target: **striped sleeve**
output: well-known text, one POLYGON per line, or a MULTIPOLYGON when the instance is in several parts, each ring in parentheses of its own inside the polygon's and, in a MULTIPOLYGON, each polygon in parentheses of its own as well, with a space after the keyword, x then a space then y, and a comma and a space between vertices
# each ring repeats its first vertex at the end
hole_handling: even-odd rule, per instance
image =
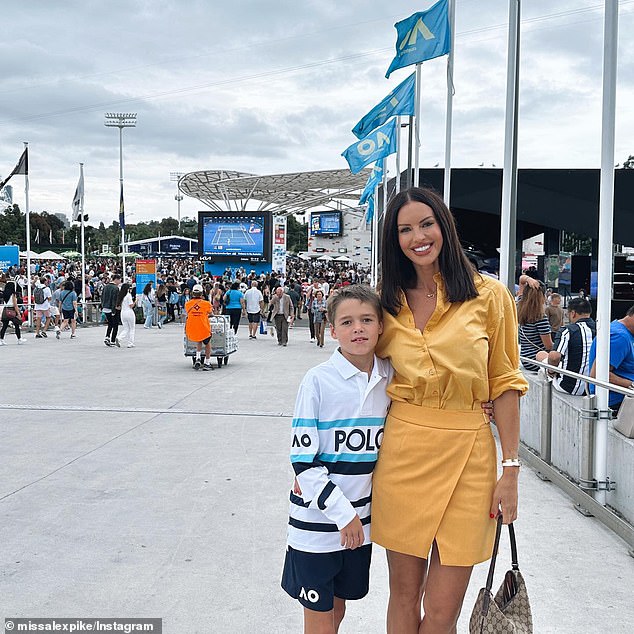
POLYGON ((308 508, 320 510, 340 530, 354 519, 356 512, 339 487, 330 480, 327 467, 319 460, 319 434, 318 430, 319 410, 319 397, 313 386, 305 379, 302 383, 298 392, 292 424, 292 438, 290 459, 300 488, 303 501, 310 504, 308 508))

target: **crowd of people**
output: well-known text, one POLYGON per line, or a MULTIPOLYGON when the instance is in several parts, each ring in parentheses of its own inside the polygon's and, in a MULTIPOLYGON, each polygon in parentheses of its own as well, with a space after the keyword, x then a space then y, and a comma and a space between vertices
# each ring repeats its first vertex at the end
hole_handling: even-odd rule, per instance
POLYGON ((331 291, 347 285, 366 282, 369 275, 367 268, 354 264, 305 261, 298 258, 288 258, 287 274, 276 273, 258 274, 253 270, 227 268, 220 277, 204 271, 204 265, 198 258, 158 258, 156 285, 149 281, 137 295, 134 260, 126 265, 126 276, 122 275, 120 260, 111 259, 91 259, 86 262, 85 285, 82 289, 81 266, 72 261, 32 261, 29 277, 25 265, 10 268, 0 275, 0 298, 3 304, 1 346, 11 326, 19 342, 24 344, 23 327, 31 308, 35 339, 45 339, 52 330, 58 340, 69 331, 71 340, 77 337, 77 324, 86 320, 85 305, 96 307, 99 321, 107 324, 104 345, 111 347, 135 347, 135 323, 142 323, 145 329, 162 329, 163 325, 186 318, 185 306, 191 298, 194 286, 201 285, 201 297, 210 303, 214 315, 227 314, 232 328, 237 333, 242 317, 248 318, 249 339, 256 339, 262 322, 277 336, 278 344, 285 347, 288 343, 288 331, 297 320, 308 319, 310 339, 323 348, 326 320, 325 301, 331 291))

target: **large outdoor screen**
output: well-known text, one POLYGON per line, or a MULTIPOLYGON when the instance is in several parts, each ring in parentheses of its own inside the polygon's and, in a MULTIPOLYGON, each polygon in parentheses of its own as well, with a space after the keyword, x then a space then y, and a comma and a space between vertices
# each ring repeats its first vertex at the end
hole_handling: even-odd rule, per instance
POLYGON ((316 236, 342 236, 342 216, 340 211, 331 211, 327 212, 323 211, 311 213, 310 222, 310 227, 311 235, 316 236))
POLYGON ((199 237, 198 244, 200 257, 204 260, 210 260, 220 258, 236 258, 251 261, 267 261, 270 256, 270 215, 260 212, 199 212, 199 237))

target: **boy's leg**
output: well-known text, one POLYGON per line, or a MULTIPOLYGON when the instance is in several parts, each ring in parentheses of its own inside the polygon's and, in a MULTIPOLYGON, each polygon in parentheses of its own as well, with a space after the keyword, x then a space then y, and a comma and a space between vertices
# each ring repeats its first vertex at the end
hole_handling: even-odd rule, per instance
MULTIPOLYGON (((304 634, 337 634, 340 621, 335 625, 335 609, 325 612, 320 612, 304 608, 304 634)), ((335 602, 343 601, 335 597, 335 602)))

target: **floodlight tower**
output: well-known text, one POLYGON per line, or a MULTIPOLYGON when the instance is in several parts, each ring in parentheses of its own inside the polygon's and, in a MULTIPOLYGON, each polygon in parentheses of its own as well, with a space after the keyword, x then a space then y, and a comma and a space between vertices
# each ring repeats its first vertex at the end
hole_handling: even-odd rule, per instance
POLYGON ((137 114, 135 113, 105 113, 105 118, 104 125, 107 127, 115 127, 119 128, 119 141, 120 195, 119 221, 121 229, 121 246, 122 268, 122 281, 125 282, 126 273, 125 264, 125 221, 124 208, 123 185, 123 165, 122 142, 122 128, 135 127, 137 114))
POLYGON ((178 172, 170 172, 170 181, 177 182, 177 192, 174 198, 177 202, 178 225, 178 229, 180 232, 181 213, 180 206, 183 197, 178 188, 178 182, 184 175, 184 173, 178 172))

